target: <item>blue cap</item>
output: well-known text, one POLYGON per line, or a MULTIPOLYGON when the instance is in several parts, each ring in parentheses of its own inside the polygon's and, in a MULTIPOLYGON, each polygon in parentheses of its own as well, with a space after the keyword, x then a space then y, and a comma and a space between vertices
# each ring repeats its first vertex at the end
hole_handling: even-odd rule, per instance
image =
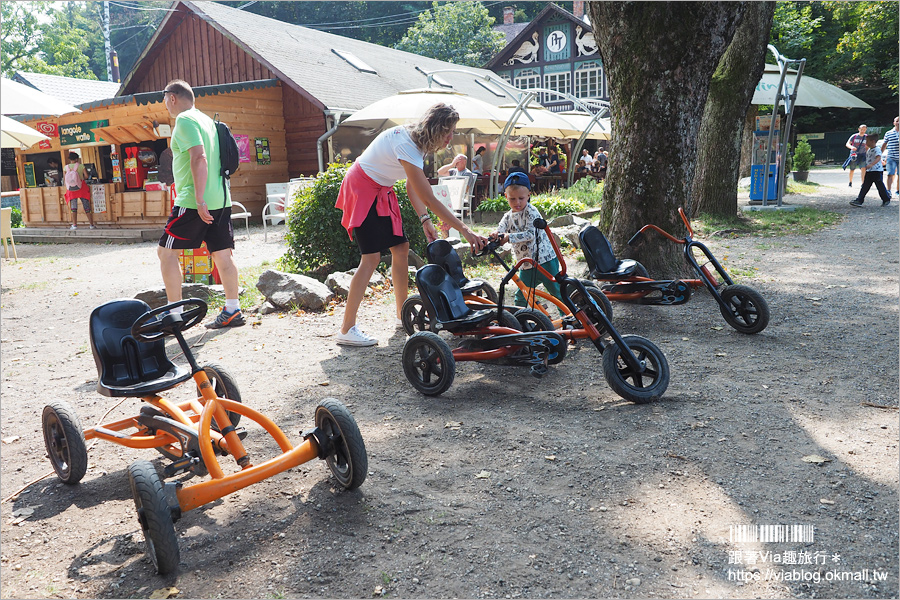
POLYGON ((527 174, 519 172, 515 172, 510 174, 509 174, 504 183, 504 190, 511 185, 518 185, 523 186, 530 190, 531 190, 531 183, 529 179, 527 174))

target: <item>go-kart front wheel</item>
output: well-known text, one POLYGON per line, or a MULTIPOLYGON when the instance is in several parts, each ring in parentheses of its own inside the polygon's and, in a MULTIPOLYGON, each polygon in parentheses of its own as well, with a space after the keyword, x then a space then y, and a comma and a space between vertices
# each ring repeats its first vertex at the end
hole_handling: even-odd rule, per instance
POLYGON ((363 483, 367 475, 367 454, 361 434, 354 419, 346 407, 336 399, 327 398, 317 408, 315 414, 315 426, 330 439, 333 447, 333 453, 324 460, 341 486, 348 490, 356 489, 363 483))
POLYGON ((419 294, 410 294, 404 303, 401 308, 401 319, 403 327, 407 334, 411 336, 417 332, 430 330, 430 324, 431 318, 427 311, 419 294))
POLYGON ((585 285, 585 289, 593 303, 588 302, 577 289, 570 293, 570 299, 576 308, 585 310, 588 317, 591 322, 598 330, 601 335, 605 334, 607 329, 600 316, 596 314, 596 310, 594 304, 601 310, 610 322, 612 322, 613 316, 613 308, 611 302, 603 292, 598 288, 594 286, 589 287, 585 285))
POLYGON ((729 308, 720 306, 720 310, 727 323, 739 332, 747 334, 754 334, 764 330, 769 321, 770 315, 769 308, 764 298, 755 289, 742 285, 730 285, 720 292, 723 300, 729 308))
POLYGON ((78 483, 86 473, 88 461, 86 446, 80 421, 76 413, 66 402, 58 401, 49 404, 43 409, 42 418, 42 428, 46 449, 54 470, 62 482, 69 484, 78 483))
POLYGON ((662 396, 667 388, 670 376, 668 363, 662 351, 649 340, 640 336, 629 335, 622 338, 630 349, 633 356, 644 367, 642 371, 635 371, 625 359, 623 351, 616 343, 612 343, 603 351, 603 369, 605 378, 612 389, 624 399, 640 404, 649 402, 662 396))
MULTIPOLYGON (((420 393, 430 396, 439 395, 451 387, 455 374, 455 359, 448 344, 436 334, 432 332, 425 331, 416 333, 409 338, 404 346, 402 357, 402 363, 405 375, 410 382, 420 393)), ((510 318, 515 319, 511 314, 510 318)))
POLYGON ((180 559, 180 554, 172 514, 167 502, 162 482, 152 463, 145 460, 137 460, 128 467, 128 477, 140 524, 146 543, 146 551, 158 573, 165 575, 177 570, 180 559))

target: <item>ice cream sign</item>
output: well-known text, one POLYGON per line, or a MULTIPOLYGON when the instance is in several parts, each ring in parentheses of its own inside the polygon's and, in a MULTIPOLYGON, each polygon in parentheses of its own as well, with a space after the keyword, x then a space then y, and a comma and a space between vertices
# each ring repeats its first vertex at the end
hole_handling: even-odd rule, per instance
POLYGON ((106 127, 110 124, 108 120, 97 121, 60 125, 58 128, 61 147, 103 141, 102 138, 96 138, 92 130, 101 127, 106 127))

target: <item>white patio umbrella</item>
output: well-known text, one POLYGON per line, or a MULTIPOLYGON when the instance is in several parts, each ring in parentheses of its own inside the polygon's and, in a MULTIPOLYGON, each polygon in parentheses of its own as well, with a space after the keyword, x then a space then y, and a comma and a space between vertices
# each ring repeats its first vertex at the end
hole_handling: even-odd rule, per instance
MULTIPOLYGON (((593 116, 585 112, 567 112, 557 113, 563 117, 579 130, 579 134, 567 137, 573 139, 578 139, 583 131, 586 130, 593 116)), ((592 127, 585 139, 602 140, 609 140, 610 136, 611 126, 609 118, 600 118, 592 127)))
MULTIPOLYGON (((549 110, 537 103, 530 103, 527 108, 527 114, 521 113, 517 121, 514 134, 521 135, 557 138, 563 139, 580 136, 583 131, 565 117, 549 110)), ((511 118, 515 105, 504 105, 499 108, 504 112, 507 120, 511 118)))
MULTIPOLYGON (((874 109, 873 107, 849 93, 835 86, 804 74, 801 78, 795 106, 826 107, 860 108, 874 109)), ((752 100, 752 104, 774 104, 780 77, 780 71, 777 65, 766 64, 762 78, 757 85, 752 100)), ((793 84, 796 78, 796 70, 788 69, 785 78, 785 84, 789 94, 793 92, 793 84)))
POLYGON ((25 149, 29 148, 40 141, 50 139, 49 137, 26 125, 4 115, 0 115, 0 147, 5 148, 16 148, 25 149))
POLYGON ((0 82, 0 114, 7 115, 17 115, 21 114, 36 115, 53 115, 58 116, 69 113, 81 112, 79 109, 34 88, 8 79, 4 78, 0 82))
POLYGON ((460 114, 460 120, 457 125, 457 133, 470 133, 499 134, 507 121, 496 107, 481 100, 453 90, 435 89, 428 88, 403 91, 373 103, 357 111, 342 122, 341 126, 360 127, 379 131, 418 120, 433 105, 441 102, 451 106, 460 114))

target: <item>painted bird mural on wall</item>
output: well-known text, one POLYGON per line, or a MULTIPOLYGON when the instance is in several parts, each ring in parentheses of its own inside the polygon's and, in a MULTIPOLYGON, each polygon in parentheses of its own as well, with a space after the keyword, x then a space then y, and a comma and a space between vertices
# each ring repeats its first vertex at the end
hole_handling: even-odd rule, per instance
POLYGON ((531 37, 531 41, 524 41, 519 48, 510 59, 506 61, 505 65, 512 65, 517 62, 522 63, 531 63, 537 61, 539 49, 538 33, 534 32, 531 37))

